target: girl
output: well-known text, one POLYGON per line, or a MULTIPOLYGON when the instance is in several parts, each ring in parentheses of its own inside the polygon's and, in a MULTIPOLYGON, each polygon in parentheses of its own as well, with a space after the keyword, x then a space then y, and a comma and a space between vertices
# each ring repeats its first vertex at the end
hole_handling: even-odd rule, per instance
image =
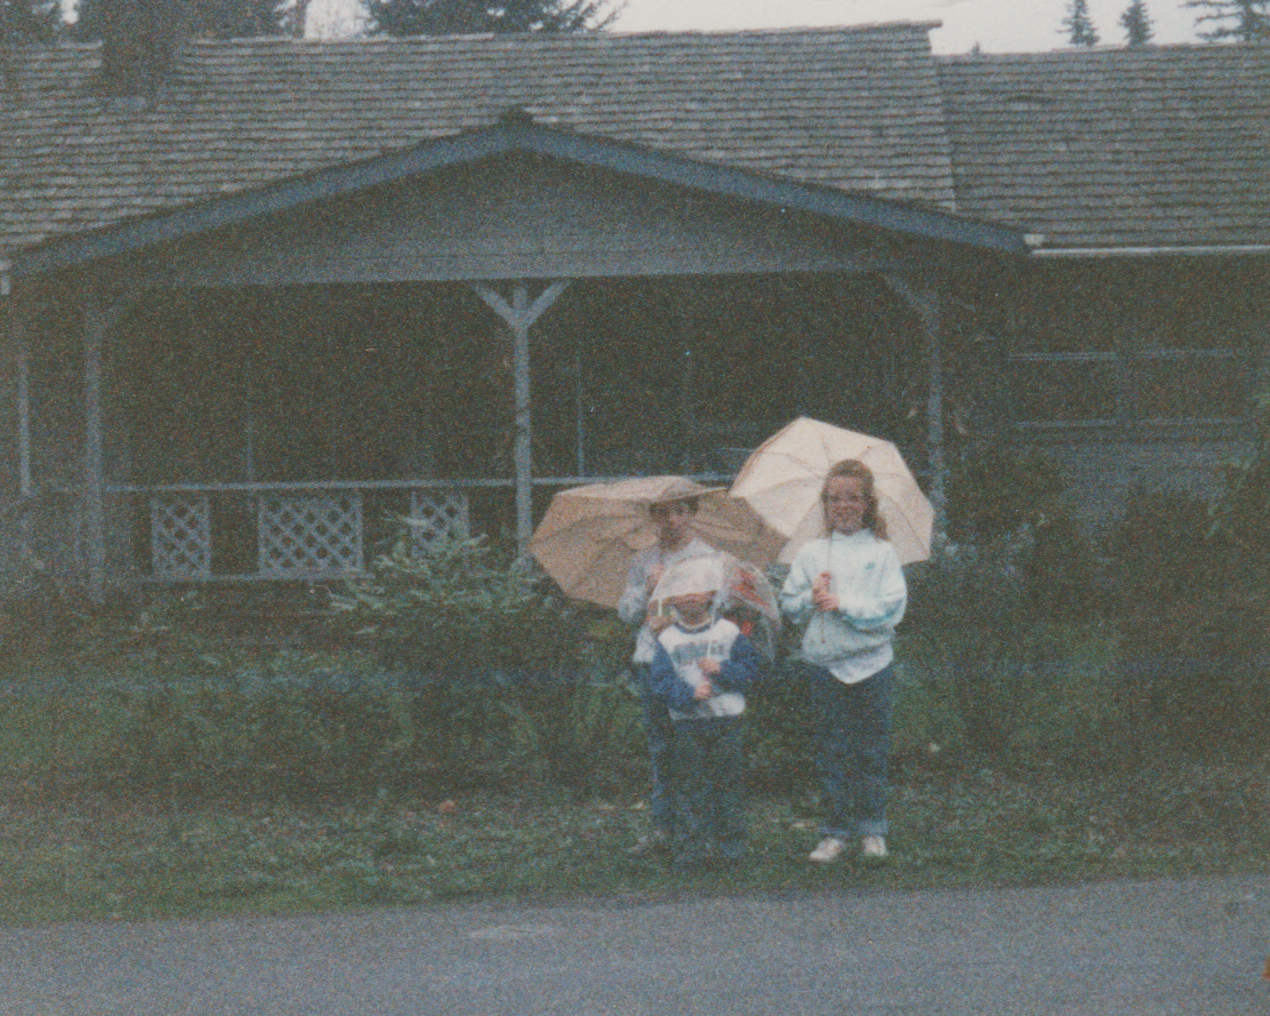
POLYGON ((808 858, 817 863, 831 863, 845 850, 847 836, 860 835, 865 858, 886 857, 885 785, 890 723, 894 693, 892 635, 906 608, 906 584, 896 552, 886 538, 885 522, 879 514, 872 471, 858 460, 845 460, 830 468, 820 494, 826 534, 798 551, 781 593, 782 609, 794 623, 808 623, 801 645, 818 725, 817 769, 821 782, 825 814, 820 841, 808 858))

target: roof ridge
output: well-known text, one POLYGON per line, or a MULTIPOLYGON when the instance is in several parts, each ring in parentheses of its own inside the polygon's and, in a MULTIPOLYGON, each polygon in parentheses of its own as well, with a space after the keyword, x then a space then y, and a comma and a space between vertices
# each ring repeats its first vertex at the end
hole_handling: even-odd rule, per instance
MULTIPOLYGON (((587 43, 646 39, 751 38, 805 36, 833 36, 893 33, 925 33, 943 26, 940 20, 897 21, 828 26, 803 26, 734 30, 699 30, 605 31, 570 33, 529 32, 525 33, 484 33, 398 36, 372 35, 336 39, 298 38, 287 36, 262 36, 227 39, 190 38, 187 44, 207 48, 251 44, 303 47, 318 49, 331 47, 386 46, 483 41, 555 43, 587 43)), ((100 43, 82 43, 81 46, 94 47, 100 43)))
POLYGON ((1010 60, 1035 62, 1041 60, 1074 57, 1105 57, 1119 55, 1141 58, 1166 55, 1186 50, 1197 52, 1233 54, 1270 54, 1270 42, 1238 43, 1216 43, 1182 42, 1134 47, 1127 46, 1061 47, 1048 50, 1000 53, 988 53, 932 54, 938 63, 966 63, 1010 60))

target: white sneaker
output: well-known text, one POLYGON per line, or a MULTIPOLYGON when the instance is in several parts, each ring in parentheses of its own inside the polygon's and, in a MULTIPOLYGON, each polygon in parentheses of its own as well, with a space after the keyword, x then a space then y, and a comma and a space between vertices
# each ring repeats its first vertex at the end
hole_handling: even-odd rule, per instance
POLYGON ((835 837, 824 837, 810 854, 808 859, 813 862, 826 864, 834 861, 841 855, 846 846, 843 840, 835 837))
POLYGON ((659 829, 640 837, 636 843, 626 851, 631 857, 642 857, 665 852, 669 850, 669 838, 665 831, 659 829))
POLYGON ((885 839, 881 836, 864 836, 862 842, 861 854, 863 858, 883 859, 887 857, 887 850, 885 839))

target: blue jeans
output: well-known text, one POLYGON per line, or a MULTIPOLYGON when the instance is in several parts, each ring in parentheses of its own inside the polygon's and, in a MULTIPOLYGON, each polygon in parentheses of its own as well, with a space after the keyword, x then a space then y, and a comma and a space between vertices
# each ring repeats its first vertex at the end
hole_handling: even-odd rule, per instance
POLYGON ((670 795, 670 836, 673 859, 677 865, 688 866, 714 859, 737 861, 743 856, 745 848, 745 827, 740 785, 742 777, 742 753, 739 720, 734 717, 674 721, 667 785, 670 795))
POLYGON ((845 685, 824 668, 807 666, 817 724, 817 771, 821 782, 824 817, 821 835, 839 837, 885 835, 888 828, 885 809, 887 762, 895 679, 890 666, 858 683, 845 685))
POLYGON ((652 787, 650 799, 650 817, 655 829, 670 834, 670 805, 666 782, 671 763, 670 756, 673 734, 672 723, 667 708, 653 696, 650 679, 651 666, 644 664, 634 664, 633 669, 640 696, 643 723, 648 743, 652 787))

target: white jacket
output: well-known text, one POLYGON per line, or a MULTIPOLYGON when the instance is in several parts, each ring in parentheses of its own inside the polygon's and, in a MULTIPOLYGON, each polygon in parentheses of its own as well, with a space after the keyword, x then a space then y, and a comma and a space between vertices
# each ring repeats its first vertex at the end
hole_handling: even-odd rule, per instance
POLYGON ((781 609, 796 624, 808 622, 802 644, 802 657, 806 662, 829 669, 848 682, 870 676, 866 673, 852 674, 852 658, 868 657, 868 670, 873 673, 891 662, 890 646, 895 628, 905 613, 907 594, 905 579, 896 553, 889 541, 877 539, 867 528, 846 536, 837 532, 810 542, 799 550, 781 592, 781 609), (816 612, 812 598, 812 586, 820 574, 826 572, 831 576, 830 591, 839 598, 839 609, 832 612, 816 612))

